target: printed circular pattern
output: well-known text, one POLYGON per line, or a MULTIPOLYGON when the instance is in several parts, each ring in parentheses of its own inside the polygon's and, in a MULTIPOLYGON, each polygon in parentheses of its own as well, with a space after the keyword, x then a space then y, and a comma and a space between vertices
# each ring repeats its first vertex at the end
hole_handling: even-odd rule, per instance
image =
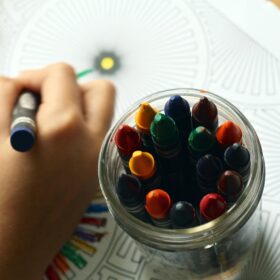
MULTIPOLYGON (((205 1, 161 0, 134 1, 124 0, 82 0, 53 0, 43 1, 29 0, 15 1, 3 0, 0 4, 0 31, 4 39, 1 46, 6 53, 1 58, 0 70, 4 69, 6 73, 12 74, 26 68, 39 67, 52 62, 64 60, 74 65, 78 72, 93 67, 94 57, 101 51, 114 51, 121 57, 122 68, 111 77, 120 92, 117 107, 117 115, 136 99, 151 92, 167 88, 192 86, 210 89, 234 101, 250 120, 258 132, 263 147, 267 170, 266 187, 264 193, 263 214, 266 222, 264 234, 253 258, 244 271, 243 279, 279 279, 279 234, 280 222, 278 169, 280 156, 278 139, 279 131, 279 111, 280 75, 280 62, 233 25, 205 1)), ((86 241, 97 250, 91 255, 89 254, 95 250, 77 243, 80 233, 73 239, 79 254, 87 262, 83 268, 78 268, 72 261, 66 260, 71 272, 62 273, 53 262, 53 267, 61 279, 86 280, 128 279, 143 280, 160 280, 160 276, 146 265, 134 242, 121 230, 116 225, 109 213, 85 214, 85 217, 108 219, 103 228, 95 225, 83 223, 80 228, 99 233, 108 232, 98 243, 86 241), (87 248, 88 253, 81 250, 87 248)), ((100 75, 94 72, 86 78, 95 78, 100 75)))
POLYGON ((193 7, 203 22, 209 38, 210 55, 209 59, 210 63, 210 75, 208 88, 233 101, 237 102, 251 108, 261 108, 264 106, 275 106, 280 104, 280 61, 236 26, 206 1, 193 1, 193 7))
MULTIPOLYGON (((118 55, 122 67, 113 75, 109 77, 116 85, 120 94, 117 103, 117 114, 138 98, 152 92, 168 88, 201 86, 205 85, 208 69, 208 52, 206 38, 198 17, 194 13, 182 0, 154 0, 138 1, 120 0, 116 1, 104 0, 86 0, 82 1, 74 0, 53 0, 44 5, 28 22, 9 57, 10 73, 14 73, 27 68, 39 67, 56 61, 65 61, 73 65, 78 72, 93 67, 95 57, 101 52, 111 51, 118 55)), ((94 72, 89 78, 101 77, 99 73, 94 72)))

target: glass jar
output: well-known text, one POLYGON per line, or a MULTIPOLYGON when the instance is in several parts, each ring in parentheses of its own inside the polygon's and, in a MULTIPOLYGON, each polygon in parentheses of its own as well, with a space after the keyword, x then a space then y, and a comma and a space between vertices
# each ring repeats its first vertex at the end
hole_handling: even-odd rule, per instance
POLYGON ((130 107, 111 129, 104 140, 99 159, 99 175, 100 185, 111 213, 121 228, 129 234, 137 243, 146 258, 148 263, 154 266, 164 279, 238 279, 241 271, 257 241, 261 228, 261 200, 265 179, 265 166, 261 146, 255 130, 247 119, 238 109, 225 99, 212 93, 193 89, 173 89, 152 94, 140 100, 130 107), (192 107, 201 97, 205 96, 215 103, 218 109, 219 119, 220 124, 227 120, 231 120, 240 126, 243 133, 243 143, 250 152, 251 168, 249 179, 242 194, 237 201, 228 211, 218 218, 210 222, 187 229, 166 229, 157 227, 141 221, 127 212, 118 199, 115 188, 119 176, 124 170, 116 147, 113 140, 115 134, 119 126, 124 123, 135 126, 134 117, 140 103, 148 102, 159 110, 163 110, 165 102, 173 95, 180 95, 186 99, 192 107))

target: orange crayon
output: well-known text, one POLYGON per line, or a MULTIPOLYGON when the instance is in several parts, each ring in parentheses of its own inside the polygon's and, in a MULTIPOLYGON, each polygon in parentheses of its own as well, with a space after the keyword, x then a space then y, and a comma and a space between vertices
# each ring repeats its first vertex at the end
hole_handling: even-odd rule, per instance
POLYGON ((144 187, 144 191, 148 191, 158 187, 161 182, 161 178, 159 173, 158 170, 157 164, 152 154, 148 153, 150 152, 135 151, 129 161, 129 166, 131 173, 135 176, 139 178, 144 187))
POLYGON ((224 150, 231 145, 235 143, 240 143, 241 145, 242 139, 242 132, 239 126, 234 123, 235 122, 230 121, 226 121, 226 122, 219 126, 216 131, 216 138, 218 145, 221 150, 224 150))
POLYGON ((152 221, 156 226, 165 228, 169 228, 171 227, 171 223, 169 217, 169 212, 172 205, 172 202, 170 197, 168 193, 163 190, 159 189, 155 189, 151 191, 146 195, 146 205, 145 207, 152 220, 152 221))
POLYGON ((65 275, 67 279, 71 279, 75 276, 74 272, 70 269, 70 267, 67 262, 65 258, 60 254, 57 254, 54 259, 54 263, 58 270, 59 270, 65 275))

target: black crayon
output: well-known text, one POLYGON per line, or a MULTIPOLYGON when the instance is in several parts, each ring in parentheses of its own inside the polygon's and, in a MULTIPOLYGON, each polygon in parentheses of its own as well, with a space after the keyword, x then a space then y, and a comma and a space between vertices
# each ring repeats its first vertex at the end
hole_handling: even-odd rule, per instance
POLYGON ((143 190, 141 183, 138 178, 135 177, 131 175, 125 174, 121 174, 118 180, 118 182, 116 188, 116 192, 122 204, 130 214, 144 221, 149 221, 149 218, 146 212, 145 207, 145 198, 143 190))

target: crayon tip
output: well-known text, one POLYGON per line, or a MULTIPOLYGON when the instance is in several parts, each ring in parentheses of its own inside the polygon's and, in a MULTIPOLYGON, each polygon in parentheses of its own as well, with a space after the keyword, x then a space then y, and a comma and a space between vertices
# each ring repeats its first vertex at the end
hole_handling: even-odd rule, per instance
POLYGON ((157 166, 156 167, 156 162, 151 154, 147 152, 137 151, 135 151, 129 161, 129 167, 132 174, 140 179, 145 180, 150 178, 155 174, 157 166))
POLYGON ((205 152, 210 151, 210 150, 213 146, 215 142, 214 136, 212 134, 208 129, 202 126, 197 126, 190 134, 188 140, 190 149, 196 152, 205 152))
POLYGON ((227 164, 232 167, 232 168, 237 169, 241 166, 243 166, 247 165, 250 161, 250 154, 247 148, 246 148, 238 143, 234 143, 233 145, 229 146, 226 150, 224 154, 224 159, 226 163, 227 164))
POLYGON ((121 174, 118 179, 118 184, 117 182, 116 190, 117 194, 120 199, 125 205, 131 203, 133 204, 136 200, 137 201, 141 200, 142 196, 142 189, 140 181, 135 177, 131 175, 125 174, 121 174))
POLYGON ((166 103, 164 107, 164 110, 165 114, 172 118, 177 124, 177 121, 183 120, 187 118, 190 118, 190 107, 188 101, 183 98, 179 95, 172 95, 166 103))
POLYGON ((163 146, 171 145, 177 143, 178 139, 179 141, 179 136, 177 128, 175 123, 173 119, 161 113, 157 113, 155 116, 150 129, 153 141, 157 144, 163 146))
POLYGON ((232 170, 226 170, 221 176, 219 179, 217 186, 218 186, 218 192, 226 198, 228 197, 234 199, 238 197, 242 190, 243 186, 243 182, 242 178, 240 174, 232 170))
POLYGON ((206 221, 210 221, 220 216, 225 212, 227 208, 227 204, 223 197, 220 195, 216 193, 209 193, 202 198, 200 202, 200 212, 203 217, 206 221))
POLYGON ((221 125, 217 128, 216 135, 217 142, 223 147, 225 148, 235 143, 241 143, 242 137, 242 132, 239 126, 234 123, 234 122, 231 121, 227 121, 221 125))
POLYGON ((209 129, 214 129, 218 121, 218 113, 216 105, 206 97, 203 97, 193 106, 192 111, 192 116, 194 120, 198 125, 194 125, 197 126, 202 125, 209 129))
POLYGON ((34 131, 26 126, 15 126, 11 131, 10 140, 11 146, 17 151, 21 152, 25 152, 31 149, 35 141, 35 135, 34 131))
POLYGON ((136 126, 139 131, 143 133, 150 134, 150 126, 154 118, 157 113, 157 110, 151 106, 148 102, 143 102, 140 106, 137 112, 136 111, 135 120, 136 126))
POLYGON ((132 127, 128 125, 125 124, 120 126, 114 138, 115 143, 121 154, 128 156, 131 156, 132 153, 140 148, 141 140, 141 139, 137 131, 132 127))
POLYGON ((155 189, 151 191, 146 195, 146 205, 145 207, 147 211, 152 218, 159 219, 164 219, 168 216, 171 206, 172 202, 170 197, 167 192, 164 191, 160 189, 155 189))
POLYGON ((196 223, 196 215, 194 207, 189 203, 185 201, 179 201, 173 205, 170 211, 169 218, 170 216, 171 223, 173 228, 187 228, 195 225, 196 223))
POLYGON ((221 160, 217 157, 216 157, 211 154, 207 154, 199 159, 197 163, 196 168, 198 176, 199 176, 206 179, 212 180, 219 177, 223 170, 223 166, 221 160))

